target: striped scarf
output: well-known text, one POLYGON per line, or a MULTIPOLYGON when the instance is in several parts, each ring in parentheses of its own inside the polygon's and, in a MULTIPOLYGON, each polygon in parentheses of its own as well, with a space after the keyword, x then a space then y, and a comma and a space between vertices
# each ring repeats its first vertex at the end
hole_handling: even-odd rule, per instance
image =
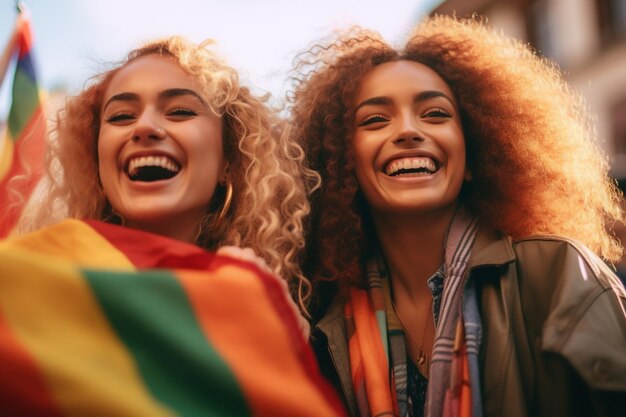
MULTIPOLYGON (((425 415, 431 417, 482 416, 478 362, 480 334, 480 320, 477 301, 473 283, 466 283, 467 265, 477 230, 477 222, 461 209, 455 216, 446 238, 444 287, 431 360, 428 394, 425 415), (464 301, 461 306, 462 292, 464 301)), ((403 416, 412 415, 407 403, 406 346, 400 324, 390 308, 391 299, 384 267, 370 267, 374 262, 368 268, 367 289, 351 288, 344 312, 348 333, 352 378, 361 417, 403 416)))
POLYGON ((24 237, 0 242, 0 416, 343 416, 339 400, 320 376, 311 350, 302 336, 295 317, 277 280, 250 264, 213 254, 191 245, 151 234, 96 222, 67 221, 24 237))

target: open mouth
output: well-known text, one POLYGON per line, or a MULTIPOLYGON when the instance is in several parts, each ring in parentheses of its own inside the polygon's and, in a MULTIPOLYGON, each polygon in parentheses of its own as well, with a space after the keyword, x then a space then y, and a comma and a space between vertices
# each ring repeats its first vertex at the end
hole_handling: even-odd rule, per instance
POLYGON ((151 182, 170 179, 177 175, 180 170, 180 166, 178 162, 166 156, 142 156, 138 157, 132 158, 128 161, 128 166, 126 171, 131 181, 136 181, 151 182))
POLYGON ((386 175, 394 177, 403 176, 422 176, 431 175, 438 171, 439 168, 436 162, 432 158, 426 157, 406 157, 404 158, 394 159, 387 164, 384 171, 386 175))

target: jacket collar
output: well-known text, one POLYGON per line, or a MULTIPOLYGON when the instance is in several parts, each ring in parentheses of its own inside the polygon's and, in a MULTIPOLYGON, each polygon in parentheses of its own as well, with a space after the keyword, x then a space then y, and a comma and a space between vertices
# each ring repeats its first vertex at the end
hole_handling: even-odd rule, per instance
POLYGON ((314 327, 318 328, 324 332, 328 336, 331 331, 330 329, 337 320, 342 319, 343 315, 343 308, 346 301, 345 297, 338 295, 331 301, 330 305, 320 320, 316 323, 314 327))
POLYGON ((507 264, 515 260, 515 255, 512 246, 512 239, 508 236, 482 228, 480 228, 473 247, 470 257, 468 267, 470 271, 474 269, 489 266, 499 266, 507 264))

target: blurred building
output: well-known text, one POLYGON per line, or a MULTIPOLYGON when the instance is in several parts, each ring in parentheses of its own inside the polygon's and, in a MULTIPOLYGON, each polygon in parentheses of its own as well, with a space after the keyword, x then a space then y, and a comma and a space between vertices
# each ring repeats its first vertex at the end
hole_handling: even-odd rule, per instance
POLYGON ((605 151, 610 157, 613 176, 626 179, 626 0, 446 0, 434 9, 431 14, 454 14, 458 17, 469 16, 474 13, 488 18, 489 23, 500 28, 506 33, 529 43, 540 53, 556 62, 564 72, 568 81, 583 94, 592 112, 597 118, 596 129, 605 151))

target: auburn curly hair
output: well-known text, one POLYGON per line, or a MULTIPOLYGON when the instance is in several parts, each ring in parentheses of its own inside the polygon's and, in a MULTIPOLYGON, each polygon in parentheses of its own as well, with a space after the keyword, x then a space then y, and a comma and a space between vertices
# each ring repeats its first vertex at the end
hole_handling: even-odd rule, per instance
POLYGON ((362 77, 375 66, 389 61, 410 60, 424 64, 436 71, 450 86, 460 107, 467 152, 467 162, 473 177, 469 187, 465 186, 459 198, 483 225, 517 238, 534 234, 556 234, 579 240, 609 261, 618 260, 622 248, 606 227, 621 217, 619 192, 608 174, 608 164, 597 143, 589 114, 580 96, 571 89, 553 64, 539 57, 525 45, 489 27, 479 19, 458 20, 452 17, 436 16, 425 20, 417 26, 403 49, 393 48, 375 33, 356 27, 333 40, 318 44, 297 58, 294 75, 295 86, 290 98, 292 105, 292 137, 304 145, 309 167, 320 172, 323 187, 312 196, 313 213, 310 219, 304 269, 315 281, 340 279, 343 284, 362 280, 362 265, 376 239, 354 171, 354 159, 351 144, 355 99, 362 77))
POLYGON ((100 113, 104 93, 111 80, 121 68, 136 59, 151 54, 165 55, 173 58, 202 85, 201 94, 213 111, 223 119, 224 127, 223 141, 225 158, 229 164, 229 175, 234 191, 231 204, 225 218, 218 220, 215 214, 223 206, 225 190, 223 186, 217 187, 197 244, 208 249, 214 249, 222 245, 233 245, 251 248, 264 259, 273 271, 290 282, 292 289, 297 288, 301 303, 309 291, 309 284, 300 271, 298 255, 303 247, 303 220, 310 211, 304 184, 310 178, 315 179, 315 174, 303 167, 304 154, 300 146, 281 134, 281 123, 275 114, 246 88, 240 85, 237 72, 226 64, 207 47, 211 41, 195 45, 177 36, 151 42, 130 52, 125 60, 114 68, 92 78, 85 89, 78 95, 67 100, 65 107, 58 113, 54 135, 47 158, 48 175, 46 200, 32 213, 23 217, 19 230, 23 232, 44 226, 66 217, 96 219, 111 222, 119 221, 106 198, 98 174, 97 140, 100 127, 100 113))

